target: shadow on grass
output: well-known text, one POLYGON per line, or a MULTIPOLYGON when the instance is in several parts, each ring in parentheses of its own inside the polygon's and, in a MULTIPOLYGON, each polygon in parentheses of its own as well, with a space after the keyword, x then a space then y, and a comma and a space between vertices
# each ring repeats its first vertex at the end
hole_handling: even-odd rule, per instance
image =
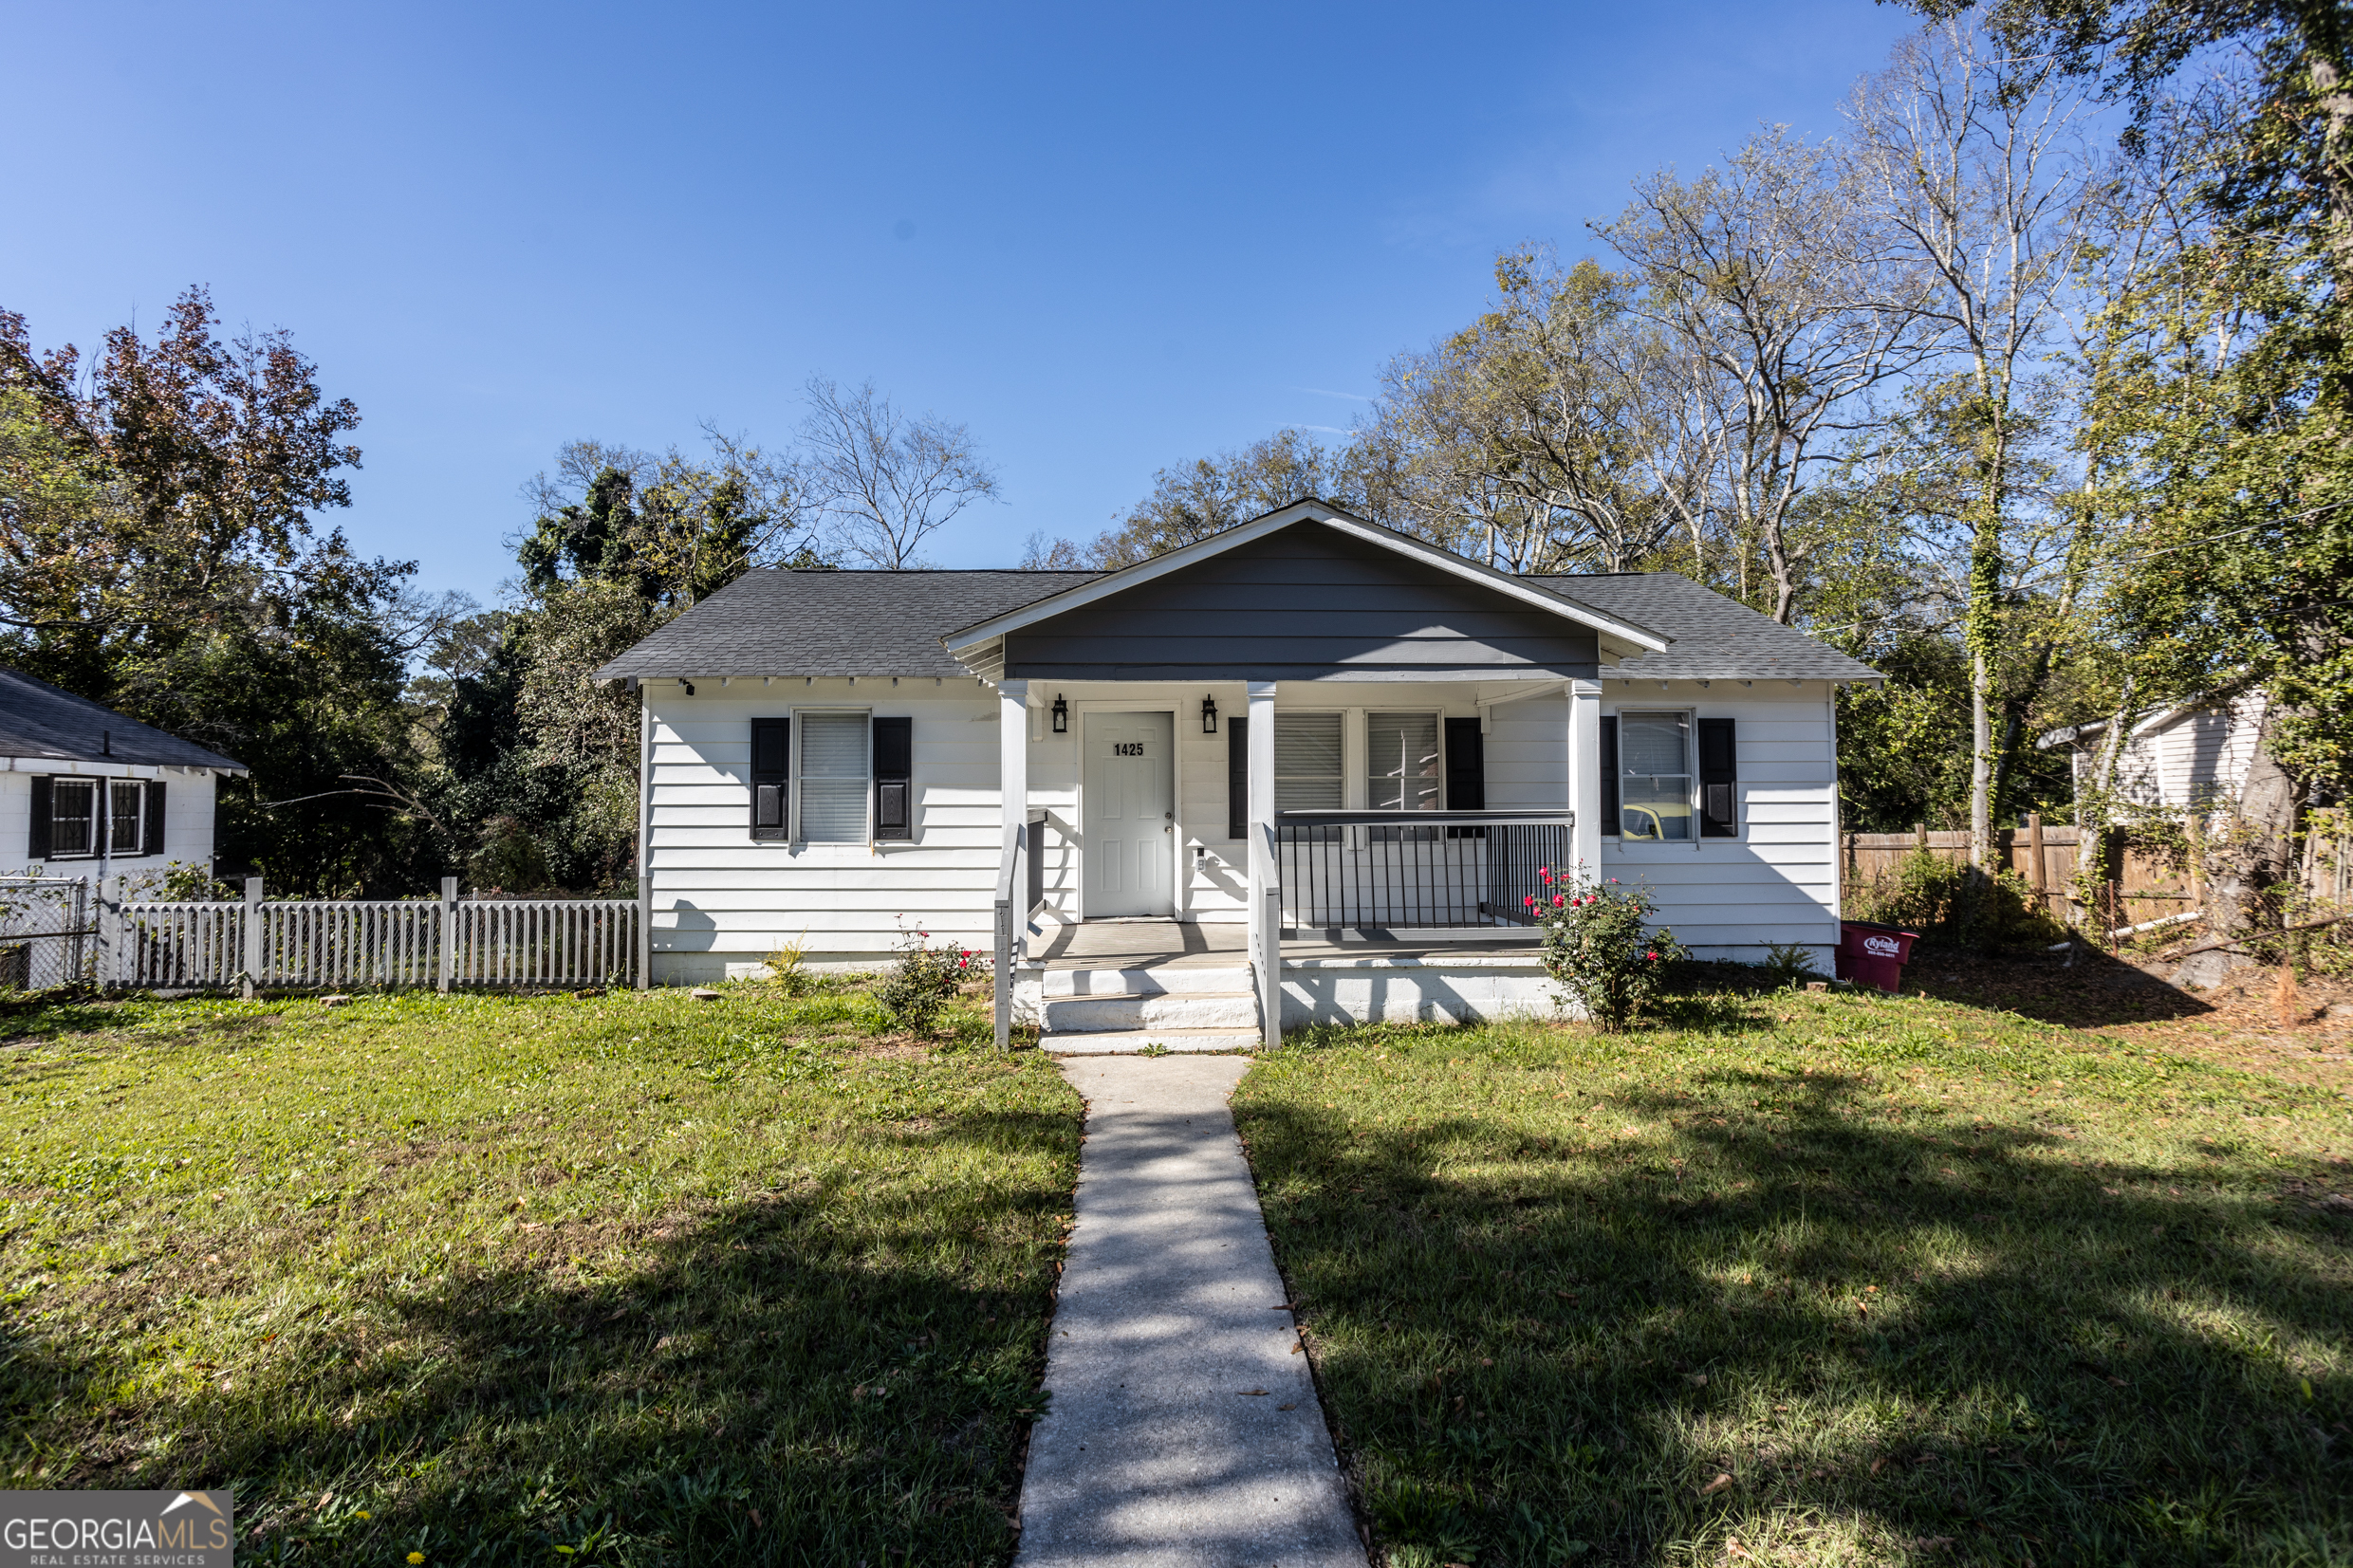
POLYGON ((2209 1004, 2109 954, 2084 946, 2072 955, 2038 951, 1992 956, 1918 948, 1904 971, 1904 988, 1942 1000, 2011 1012, 2042 1022, 2087 1027, 2166 1021, 2207 1015, 2216 1010, 2209 1004))
POLYGON ((2149 1164, 2048 1159, 2070 1140, 2056 1126, 1958 1124, 1925 1130, 1888 1126, 1854 1079, 1818 1073, 1732 1070, 1706 1076, 1693 1095, 1584 1094, 1589 1129, 1541 1132, 1505 1112, 1380 1129, 1288 1099, 1239 1107, 1282 1264, 1320 1344, 1319 1374, 1378 1533, 1400 1563, 1721 1560, 2338 1564, 2353 1559, 2353 1394, 2345 1372, 2353 1220, 2283 1195, 2259 1153, 2207 1144, 2149 1164), (1672 1130, 1666 1146, 1614 1136, 1625 1117, 1672 1130))
MULTIPOLYGON (((243 1562, 395 1562, 416 1550, 430 1563, 764 1564, 1004 1561, 1010 1553, 1021 1452, 1039 1378, 1067 1185, 985 1173, 945 1194, 917 1184, 876 1192, 851 1169, 679 1219, 507 1231, 508 1254, 355 1290, 348 1320, 256 1349, 250 1365, 194 1373, 168 1411, 112 1409, 91 1365, 66 1366, 23 1338, 8 1375, 20 1437, 42 1420, 46 1447, 82 1456, 68 1486, 235 1485, 243 1562)), ((1002 1173, 1058 1147, 1076 1164, 1076 1121, 1045 1114, 972 1115, 917 1131, 864 1130, 857 1160, 887 1173, 893 1144, 955 1149, 1002 1173)))

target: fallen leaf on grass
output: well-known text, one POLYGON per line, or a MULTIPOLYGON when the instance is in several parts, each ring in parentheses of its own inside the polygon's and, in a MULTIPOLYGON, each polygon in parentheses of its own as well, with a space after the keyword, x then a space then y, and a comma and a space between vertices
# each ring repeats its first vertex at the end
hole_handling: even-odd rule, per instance
POLYGON ((1732 1477, 1727 1472, 1721 1472, 1712 1481, 1700 1489, 1700 1495, 1704 1496, 1715 1494, 1730 1487, 1732 1484, 1732 1477))
POLYGON ((1880 1473, 1886 1463, 1886 1457, 1882 1456, 1874 1460, 1869 1467, 1869 1473, 1876 1475, 1880 1473))
POLYGON ((1302 1344, 1294 1342, 1290 1348, 1288 1354, 1293 1355, 1301 1354, 1304 1348, 1302 1344))
POLYGON ((1688 1374, 1684 1380, 1691 1386, 1696 1388, 1706 1386, 1709 1380, 1707 1374, 1688 1374))

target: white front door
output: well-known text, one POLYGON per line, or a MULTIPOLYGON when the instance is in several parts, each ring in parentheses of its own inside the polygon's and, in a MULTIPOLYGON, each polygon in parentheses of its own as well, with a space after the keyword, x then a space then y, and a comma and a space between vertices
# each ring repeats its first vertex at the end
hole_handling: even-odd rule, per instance
POLYGON ((1163 712, 1086 714, 1084 823, 1086 879, 1084 913, 1089 918, 1110 915, 1173 916, 1172 872, 1176 840, 1173 785, 1173 715, 1163 712))

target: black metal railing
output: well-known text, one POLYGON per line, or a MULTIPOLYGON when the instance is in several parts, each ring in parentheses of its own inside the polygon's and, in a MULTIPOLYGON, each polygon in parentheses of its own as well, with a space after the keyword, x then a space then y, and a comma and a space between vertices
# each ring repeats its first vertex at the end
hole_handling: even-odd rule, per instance
POLYGON ((1286 811, 1277 814, 1275 829, 1286 933, 1355 929, 1377 936, 1399 932, 1534 926, 1526 899, 1550 893, 1540 872, 1569 866, 1572 812, 1286 811))

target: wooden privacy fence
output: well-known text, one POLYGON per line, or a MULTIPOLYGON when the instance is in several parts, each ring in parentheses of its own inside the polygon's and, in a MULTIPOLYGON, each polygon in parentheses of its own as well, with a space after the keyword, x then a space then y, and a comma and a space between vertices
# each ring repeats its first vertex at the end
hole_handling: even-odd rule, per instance
MULTIPOLYGON (((2133 842, 2127 835, 2099 883, 2102 903, 2093 922, 2113 930, 2198 910, 2200 895, 2193 868, 2176 866, 2155 846, 2133 842)), ((2052 918, 2064 924, 2082 924, 2087 917, 2078 883, 2079 834, 2072 826, 2047 825, 2029 816, 2027 827, 1998 830, 1994 836, 1995 866, 2018 874, 2052 918)), ((1958 864, 1969 857, 1970 835, 1965 831, 1929 831, 1923 825, 1904 834, 1843 834, 1845 885, 1849 893, 1881 877, 1894 876, 1904 858, 1921 850, 1958 864)))
POLYGON ((242 902, 125 902, 113 911, 112 931, 102 933, 101 983, 117 988, 330 989, 356 987, 541 987, 644 983, 639 905, 630 899, 461 900, 449 881, 439 900, 266 902, 256 878, 242 902))

